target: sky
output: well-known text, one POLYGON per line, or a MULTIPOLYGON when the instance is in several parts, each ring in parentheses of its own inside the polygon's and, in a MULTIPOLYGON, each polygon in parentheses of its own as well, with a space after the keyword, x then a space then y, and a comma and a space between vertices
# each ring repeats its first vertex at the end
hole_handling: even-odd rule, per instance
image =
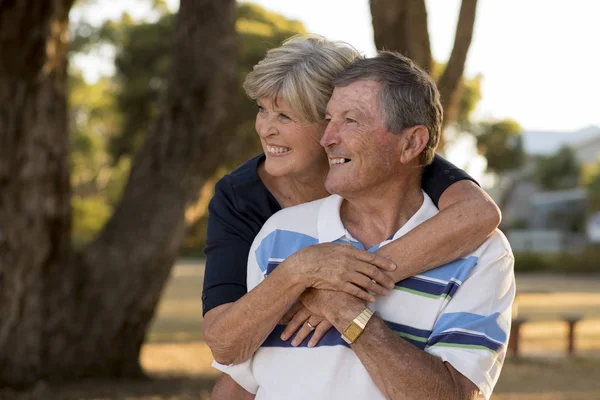
MULTIPOLYGON (((482 73, 482 99, 477 108, 474 117, 479 120, 513 118, 527 131, 575 131, 591 125, 600 126, 600 2, 595 0, 479 0, 474 35, 466 65, 466 75, 471 76, 482 73)), ((368 0, 253 0, 267 9, 303 22, 309 32, 318 33, 331 39, 346 41, 367 55, 374 55, 375 51, 368 0)), ((460 0, 427 0, 428 24, 434 59, 446 62, 452 48, 460 0)), ((93 9, 83 17, 95 24, 107 18, 118 18, 124 9, 135 17, 140 18, 148 16, 148 11, 135 0, 121 0, 117 3, 106 0, 98 0, 93 9)), ((110 50, 105 48, 100 57, 81 57, 75 60, 91 81, 100 73, 111 73, 110 50)), ((177 9, 179 0, 166 0, 173 10, 177 9)), ((81 18, 77 13, 71 17, 81 18)))

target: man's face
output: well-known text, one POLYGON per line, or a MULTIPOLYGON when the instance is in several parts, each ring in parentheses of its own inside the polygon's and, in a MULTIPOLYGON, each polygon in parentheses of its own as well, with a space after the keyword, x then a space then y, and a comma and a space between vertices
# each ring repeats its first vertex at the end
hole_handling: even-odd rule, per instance
POLYGON ((321 140, 321 144, 325 149, 329 158, 330 170, 326 179, 325 186, 328 191, 346 197, 354 196, 364 191, 384 190, 387 184, 398 184, 398 173, 401 166, 399 154, 402 135, 394 135, 386 129, 379 99, 381 83, 368 80, 362 80, 343 87, 336 87, 328 104, 326 117, 329 123, 321 140))

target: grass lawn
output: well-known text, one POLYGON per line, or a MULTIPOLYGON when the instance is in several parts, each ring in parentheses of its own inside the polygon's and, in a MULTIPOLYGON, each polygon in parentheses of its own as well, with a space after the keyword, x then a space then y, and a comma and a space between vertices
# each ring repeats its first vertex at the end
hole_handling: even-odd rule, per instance
MULTIPOLYGON (((536 274, 517 276, 519 315, 530 315, 534 321, 523 326, 521 346, 523 358, 519 359, 508 358, 493 396, 493 400, 600 400, 600 276, 557 276, 536 274), (585 317, 576 330, 576 357, 565 358, 565 324, 551 319, 557 313, 582 313, 585 317)), ((88 382, 52 387, 42 384, 27 393, 0 390, 0 399, 31 400, 159 400, 208 400, 211 387, 218 374, 210 366, 212 359, 208 348, 202 340, 201 293, 203 267, 199 262, 185 260, 180 262, 174 270, 141 355, 141 361, 146 370, 157 379, 144 382, 88 382)))

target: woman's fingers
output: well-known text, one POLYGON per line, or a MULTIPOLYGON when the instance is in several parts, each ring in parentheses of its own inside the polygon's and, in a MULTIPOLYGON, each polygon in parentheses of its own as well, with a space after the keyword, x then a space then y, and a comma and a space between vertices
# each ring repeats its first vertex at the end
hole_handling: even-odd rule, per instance
MULTIPOLYGON (((295 336, 291 343, 295 347, 299 346, 310 334, 316 332, 317 328, 325 321, 319 318, 313 316, 308 318, 298 331, 295 336)), ((318 331, 321 332, 321 330, 318 331)))
POLYGON ((344 282, 342 287, 342 291, 365 301, 371 303, 375 301, 375 297, 371 294, 359 287, 349 282, 344 282))
POLYGON ((333 328, 333 325, 326 320, 323 320, 318 324, 313 332, 313 334, 308 343, 308 347, 313 347, 317 345, 318 343, 327 332, 332 328, 333 328))
POLYGON ((367 251, 355 249, 353 256, 359 260, 366 262, 386 271, 393 271, 397 268, 396 264, 392 261, 388 259, 367 251))
MULTIPOLYGON (((393 289, 395 286, 395 282, 385 273, 381 269, 375 265, 359 259, 355 257, 355 260, 350 262, 349 268, 351 268, 372 280, 376 281, 378 284, 388 289, 393 289)), ((363 286, 367 289, 370 287, 363 286)), ((355 283, 360 285, 360 283, 356 282, 355 283)))
POLYGON ((373 280, 369 277, 358 272, 352 272, 348 275, 351 282, 360 287, 377 295, 384 296, 389 293, 389 289, 379 284, 373 280))
POLYGON ((288 323, 285 329, 280 336, 281 340, 287 341, 305 322, 311 315, 310 311, 303 306, 293 317, 288 323))

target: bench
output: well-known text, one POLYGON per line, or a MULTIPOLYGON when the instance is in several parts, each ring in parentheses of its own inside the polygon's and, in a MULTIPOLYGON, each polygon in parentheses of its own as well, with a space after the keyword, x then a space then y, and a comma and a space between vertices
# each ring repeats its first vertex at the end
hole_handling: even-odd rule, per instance
MULTIPOLYGON (((540 319, 538 319, 521 315, 513 319, 511 327, 508 348, 509 353, 516 357, 519 357, 519 349, 520 333, 522 325, 528 322, 534 322, 540 319)), ((569 313, 567 314, 561 314, 551 319, 564 321, 568 325, 567 339, 567 354, 570 356, 574 354, 575 348, 575 329, 577 324, 584 318, 584 314, 577 314, 569 313)))

